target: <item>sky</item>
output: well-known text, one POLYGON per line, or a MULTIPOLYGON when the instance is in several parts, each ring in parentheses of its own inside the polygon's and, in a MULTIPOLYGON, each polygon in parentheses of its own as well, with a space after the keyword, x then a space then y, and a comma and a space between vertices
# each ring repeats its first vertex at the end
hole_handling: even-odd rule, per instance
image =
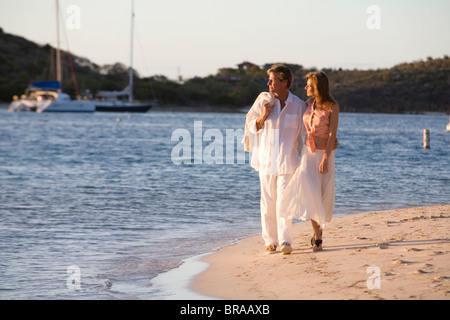
MULTIPOLYGON (((220 68, 235 68, 237 64, 247 61, 260 65, 281 62, 302 65, 306 68, 320 68, 367 69, 388 68, 400 63, 443 57, 450 54, 450 1, 446 0, 245 0, 134 0, 135 23, 134 27, 133 66, 141 76, 164 75, 170 79, 200 77, 216 74, 220 68)), ((61 33, 60 38, 62 49, 101 65, 119 62, 130 66, 131 12, 132 0, 59 0, 61 33)), ((0 26, 5 32, 21 36, 38 43, 57 46, 55 0, 0 0, 0 26)))

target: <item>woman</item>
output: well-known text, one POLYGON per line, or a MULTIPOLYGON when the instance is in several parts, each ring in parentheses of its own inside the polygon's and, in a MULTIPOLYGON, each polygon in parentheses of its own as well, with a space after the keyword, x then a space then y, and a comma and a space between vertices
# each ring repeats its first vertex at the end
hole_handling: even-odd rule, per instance
POLYGON ((303 116, 303 121, 306 128, 305 145, 302 149, 301 165, 296 171, 290 183, 287 188, 281 205, 286 207, 280 208, 284 212, 288 212, 288 218, 295 218, 303 220, 310 219, 314 230, 314 235, 311 241, 314 251, 322 250, 322 231, 326 223, 331 220, 334 209, 335 194, 334 173, 334 152, 339 116, 339 106, 330 93, 328 78, 324 72, 313 72, 306 75, 307 83, 305 89, 309 98, 306 102, 307 108, 303 116))

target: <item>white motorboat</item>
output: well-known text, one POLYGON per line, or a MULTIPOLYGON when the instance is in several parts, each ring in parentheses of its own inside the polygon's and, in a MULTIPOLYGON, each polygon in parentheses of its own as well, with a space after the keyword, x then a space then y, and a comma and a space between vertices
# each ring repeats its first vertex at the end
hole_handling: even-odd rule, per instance
POLYGON ((20 99, 13 99, 9 107, 9 111, 14 112, 23 112, 34 111, 39 113, 46 112, 95 112, 95 103, 91 101, 79 100, 72 100, 69 95, 60 91, 60 85, 58 81, 47 81, 45 82, 40 82, 32 83, 31 85, 21 97, 20 99))
POLYGON ((37 111, 38 106, 42 104, 44 101, 54 99, 53 92, 60 88, 59 82, 54 81, 46 81, 42 82, 37 82, 33 83, 26 89, 24 94, 21 95, 20 99, 15 95, 9 107, 9 111, 14 112, 22 112, 37 111))
POLYGON ((27 112, 36 111, 37 105, 37 99, 26 94, 23 94, 20 99, 16 96, 14 96, 13 100, 10 104, 8 110, 11 112, 27 112))

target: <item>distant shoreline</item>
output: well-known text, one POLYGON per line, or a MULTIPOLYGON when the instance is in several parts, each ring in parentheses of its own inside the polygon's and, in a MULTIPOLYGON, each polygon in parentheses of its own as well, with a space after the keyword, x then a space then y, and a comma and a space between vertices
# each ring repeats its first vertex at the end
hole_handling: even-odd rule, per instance
MULTIPOLYGON (((191 112, 214 113, 247 113, 251 106, 239 108, 219 106, 203 106, 199 107, 189 106, 159 106, 157 107, 153 107, 146 113, 155 112, 186 112, 191 113, 191 112)), ((373 112, 347 112, 343 111, 340 113, 353 113, 376 114, 402 114, 425 115, 450 115, 450 112, 425 111, 421 112, 399 112, 395 113, 373 112)), ((7 109, 10 103, 11 102, 0 102, 0 109, 7 109)))
MULTIPOLYGON (((372 69, 350 69, 324 67, 320 69, 327 74, 330 80, 330 90, 339 103, 341 112, 419 113, 423 111, 436 111, 450 113, 448 87, 450 64, 450 57, 446 54, 442 57, 428 57, 419 60, 399 63, 392 67, 372 69)), ((181 80, 170 79, 163 75, 154 75, 141 77, 136 72, 133 83, 134 97, 137 101, 145 101, 157 99, 160 104, 168 106, 175 105, 200 107, 204 108, 194 110, 201 112, 215 112, 216 106, 211 111, 209 105, 222 105, 219 112, 235 112, 250 105, 261 91, 267 91, 267 70, 278 61, 260 64, 256 64, 249 61, 244 61, 229 67, 218 68, 217 73, 202 77, 197 76, 181 80)), ((19 36, 3 32, 0 27, 0 40, 4 46, 2 60, 6 62, 1 71, 3 78, 0 82, 0 100, 8 103, 14 95, 21 96, 31 82, 49 79, 55 80, 49 68, 53 63, 52 53, 54 49, 49 44, 41 45, 19 36)), ((87 59, 71 53, 76 81, 83 85, 80 92, 67 76, 62 86, 64 92, 72 96, 87 94, 86 89, 90 90, 88 95, 94 97, 102 90, 121 91, 127 84, 129 68, 120 62, 101 66, 87 59)), ((293 80, 290 91, 301 99, 307 99, 304 88, 306 74, 319 70, 313 66, 309 67, 284 61, 293 73, 293 80)), ((62 49, 63 56, 69 54, 62 49)), ((182 111, 191 112, 183 107, 182 111)))

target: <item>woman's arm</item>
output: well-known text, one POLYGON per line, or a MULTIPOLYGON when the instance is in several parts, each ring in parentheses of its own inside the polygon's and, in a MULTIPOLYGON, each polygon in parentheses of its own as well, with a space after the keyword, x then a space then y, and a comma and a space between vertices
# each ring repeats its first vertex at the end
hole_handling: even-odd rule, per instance
POLYGON ((339 108, 338 104, 334 104, 331 108, 330 120, 329 129, 329 135, 324 156, 323 157, 322 161, 319 167, 319 172, 324 173, 328 172, 328 160, 329 156, 331 153, 335 148, 337 131, 338 127, 339 117, 339 108))

